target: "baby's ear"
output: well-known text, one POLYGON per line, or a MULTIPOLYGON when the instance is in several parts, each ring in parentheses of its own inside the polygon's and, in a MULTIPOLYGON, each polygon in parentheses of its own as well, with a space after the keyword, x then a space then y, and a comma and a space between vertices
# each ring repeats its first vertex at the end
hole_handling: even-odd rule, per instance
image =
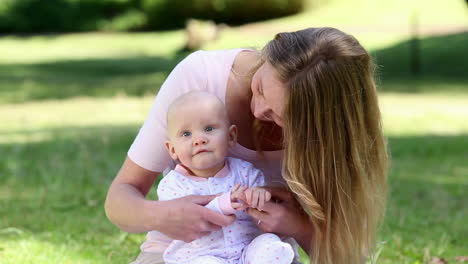
POLYGON ((176 155, 175 149, 171 143, 170 141, 166 141, 165 144, 167 150, 169 154, 173 160, 177 160, 178 158, 177 153, 176 155))
POLYGON ((229 128, 229 145, 230 147, 234 147, 236 145, 237 141, 237 127, 235 125, 231 125, 229 128))

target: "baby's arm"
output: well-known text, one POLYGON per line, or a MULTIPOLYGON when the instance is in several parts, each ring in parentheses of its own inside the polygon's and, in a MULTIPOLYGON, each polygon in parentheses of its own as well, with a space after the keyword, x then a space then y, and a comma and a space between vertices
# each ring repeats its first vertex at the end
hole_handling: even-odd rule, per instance
MULTIPOLYGON (((158 196, 159 200, 170 200, 179 198, 190 195, 194 195, 189 190, 186 185, 188 181, 183 181, 182 178, 177 177, 177 174, 173 171, 172 171, 162 179, 158 186, 157 191, 158 196)), ((230 192, 225 192, 227 193, 222 193, 216 197, 204 206, 207 208, 218 213, 226 215, 231 215, 235 213, 235 209, 231 207, 230 198, 230 192)))
POLYGON ((206 207, 212 210, 225 215, 231 215, 235 213, 236 211, 232 203, 232 198, 231 191, 228 192, 219 194, 216 198, 206 205, 206 207))
POLYGON ((229 192, 223 193, 218 194, 217 197, 208 204, 207 207, 213 210, 218 211, 223 214, 228 215, 234 214, 236 210, 242 210, 248 208, 245 197, 245 191, 249 188, 246 186, 242 186, 238 182, 229 192))
POLYGON ((231 205, 233 209, 239 210, 243 210, 249 207, 254 208, 258 208, 261 212, 261 209, 265 203, 271 200, 271 193, 265 189, 261 187, 255 187, 249 188, 246 186, 242 186, 239 182, 231 191, 231 205))
POLYGON ((249 188, 244 191, 245 203, 249 207, 257 209, 262 211, 263 207, 265 203, 271 201, 271 193, 262 187, 265 186, 265 179, 264 175, 261 170, 257 169, 250 163, 245 172, 245 175, 247 175, 248 183, 249 188))
POLYGON ((231 207, 237 210, 242 210, 247 208, 247 201, 245 197, 245 191, 249 188, 246 186, 241 186, 241 184, 239 183, 231 189, 231 207))

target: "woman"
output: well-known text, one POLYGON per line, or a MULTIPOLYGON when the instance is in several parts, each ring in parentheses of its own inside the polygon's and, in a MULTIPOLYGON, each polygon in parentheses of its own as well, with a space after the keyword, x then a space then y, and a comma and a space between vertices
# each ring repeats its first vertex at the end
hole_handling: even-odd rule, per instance
MULTIPOLYGON (((383 215, 386 193, 387 156, 373 75, 373 65, 368 54, 355 38, 334 28, 311 28, 295 32, 277 34, 260 53, 250 50, 236 50, 205 52, 199 51, 189 56, 176 67, 161 88, 146 121, 135 140, 121 169, 110 187, 106 202, 106 213, 111 221, 125 231, 138 232, 157 230, 174 239, 190 241, 231 223, 234 219, 219 215, 203 207, 213 196, 193 196, 171 201, 151 201, 144 198, 162 170, 170 165, 170 158, 164 151, 165 112, 172 99, 190 90, 204 90, 214 93, 224 100, 231 122, 239 128, 238 143, 230 155, 249 161, 262 170, 271 185, 286 182, 289 192, 281 188, 270 188, 277 201, 265 204, 263 210, 249 209, 249 213, 263 231, 293 237, 309 255, 312 263, 363 263, 366 256, 372 252, 377 226, 383 215)), ((157 243, 149 243, 136 263, 158 263, 156 259, 165 248, 162 240, 157 243)))

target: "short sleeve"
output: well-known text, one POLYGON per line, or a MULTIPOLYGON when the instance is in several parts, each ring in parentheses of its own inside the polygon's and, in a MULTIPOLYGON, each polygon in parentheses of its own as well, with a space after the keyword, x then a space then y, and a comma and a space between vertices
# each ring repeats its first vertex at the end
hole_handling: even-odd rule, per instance
POLYGON ((131 146, 128 152, 128 157, 134 162, 145 169, 157 172, 162 172, 173 163, 165 147, 165 143, 168 139, 167 134, 167 123, 166 118, 168 106, 179 96, 191 91, 204 90, 207 83, 207 76, 205 73, 205 66, 202 57, 203 51, 198 51, 189 55, 177 65, 169 75, 161 87, 148 114, 147 118, 131 146))

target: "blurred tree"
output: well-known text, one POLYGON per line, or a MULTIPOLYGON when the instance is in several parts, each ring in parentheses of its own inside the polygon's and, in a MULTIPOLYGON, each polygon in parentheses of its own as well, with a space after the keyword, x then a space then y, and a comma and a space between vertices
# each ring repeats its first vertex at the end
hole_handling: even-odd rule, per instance
POLYGON ((193 19, 188 19, 186 27, 186 38, 187 38, 185 46, 182 49, 182 51, 194 51, 202 48, 205 43, 216 40, 219 36, 220 32, 225 26, 224 24, 217 25, 211 21, 204 21, 193 19))
POLYGON ((193 0, 189 1, 185 0, 144 0, 143 8, 148 13, 150 22, 149 24, 150 28, 159 28, 182 27, 187 19, 192 18, 207 20, 212 20, 218 23, 236 24, 240 24, 257 21, 294 14, 303 10, 305 4, 305 0, 193 0))
POLYGON ((183 27, 189 18, 194 18, 232 24, 240 24, 293 14, 303 10, 305 0, 41 0, 0 0, 0 32, 7 33, 26 33, 110 30, 122 31, 131 30, 145 30, 166 29, 178 27, 183 27))
POLYGON ((97 30, 102 21, 109 20, 124 13, 137 5, 141 0, 46 0, 0 0, 0 32, 13 33, 59 32, 97 30))

